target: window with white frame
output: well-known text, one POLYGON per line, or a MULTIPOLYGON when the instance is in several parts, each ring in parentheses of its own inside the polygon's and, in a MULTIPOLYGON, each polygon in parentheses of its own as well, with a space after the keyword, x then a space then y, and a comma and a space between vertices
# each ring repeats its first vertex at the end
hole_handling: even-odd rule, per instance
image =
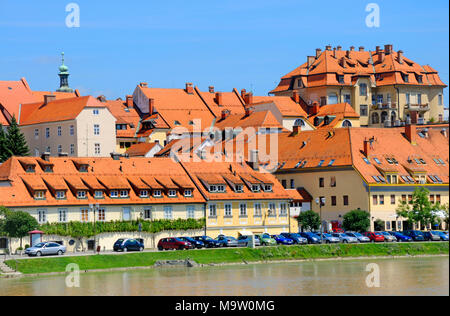
POLYGON ((99 115, 99 109, 93 109, 93 115, 99 115))
POLYGON ((39 129, 35 129, 34 131, 34 135, 35 139, 39 139, 39 129))
POLYGON ((175 190, 169 190, 168 192, 168 196, 171 197, 176 197, 177 195, 177 191, 175 190))
POLYGON ((173 217, 173 210, 172 206, 164 206, 164 218, 167 219, 172 219, 173 217))
POLYGON ((88 222, 89 220, 89 210, 87 209, 82 209, 80 210, 81 216, 81 222, 88 222))
POLYGON ((43 191, 36 191, 34 195, 35 199, 41 200, 45 199, 45 192, 43 191))
POLYGON ((100 125, 96 124, 94 124, 94 135, 100 135, 100 125))
POLYGON ((243 192, 243 185, 236 185, 236 192, 240 193, 243 192))
POLYGON ((56 191, 56 199, 65 199, 66 196, 65 191, 56 191))
POLYGON ((46 138, 50 138, 50 128, 46 128, 45 131, 46 138))
POLYGON ((59 222, 63 223, 67 222, 67 211, 68 213, 67 209, 58 209, 58 218, 59 222))
POLYGON ((144 209, 144 219, 152 219, 152 207, 148 207, 144 209))
POLYGON ((276 216, 276 204, 274 203, 269 203, 268 208, 268 215, 271 216, 276 216))
POLYGON ((209 188, 209 192, 217 192, 217 186, 215 185, 211 185, 209 188))
POLYGON ((286 216, 287 214, 287 204, 285 203, 280 203, 280 216, 286 216))
POLYGON ((62 153, 62 145, 58 145, 57 148, 58 155, 60 153, 62 153))
POLYGON ((218 185, 217 188, 217 192, 225 192, 225 186, 223 185, 218 185))
POLYGON ((224 215, 226 217, 232 217, 232 205, 230 204, 225 204, 224 207, 225 208, 224 215))
POLYGON ((444 95, 440 94, 438 96, 438 105, 442 106, 443 104, 443 96, 444 95))
POLYGON ((254 216, 259 217, 263 216, 262 215, 262 207, 260 203, 255 203, 254 206, 254 216))
POLYGON ((255 192, 259 192, 260 190, 260 185, 256 184, 253 184, 252 187, 252 191, 255 192))
POLYGON ((110 193, 110 197, 113 198, 118 198, 119 194, 120 193, 116 190, 112 190, 110 193))
POLYGON ((94 146, 94 154, 96 155, 100 155, 101 153, 101 145, 98 143, 97 142, 94 146))
POLYGON ((268 192, 272 192, 272 185, 265 185, 264 190, 264 191, 268 192))
POLYGON ((247 204, 245 203, 241 203, 240 206, 240 216, 242 217, 246 217, 247 215, 247 204))
POLYGON ((128 190, 121 190, 120 193, 120 197, 122 198, 126 198, 130 195, 129 194, 128 190))
POLYGON ((210 204, 209 207, 209 217, 217 217, 217 206, 214 204, 210 204))
POLYGON ((69 132, 70 136, 74 136, 75 132, 74 125, 70 125, 69 130, 69 132))
POLYGON ((96 190, 94 194, 94 197, 97 199, 101 199, 105 196, 102 195, 104 195, 103 191, 99 190, 96 190))
POLYGON ((38 210, 38 221, 40 224, 48 222, 47 221, 47 211, 45 210, 38 210))
POLYGON ((75 145, 74 144, 70 144, 70 155, 74 155, 75 153, 75 145))
POLYGON ((57 128, 57 134, 58 136, 62 136, 62 128, 63 127, 59 126, 57 128))
POLYGON ((98 208, 98 216, 97 220, 102 222, 106 221, 106 210, 104 208, 100 208, 99 210, 98 208))
POLYGON ((51 148, 49 145, 46 149, 47 154, 48 153, 51 153, 51 148))
POLYGON ((80 190, 82 191, 77 191, 77 198, 80 199, 86 199, 87 197, 87 192, 85 191, 80 190))
POLYGON ((187 197, 192 197, 192 191, 191 189, 187 189, 185 190, 184 191, 184 196, 187 197))
POLYGON ((140 197, 143 198, 148 198, 149 196, 149 191, 147 190, 140 190, 140 197))
POLYGON ((192 219, 195 218, 195 206, 191 205, 189 205, 186 207, 187 213, 187 217, 188 219, 192 219))
POLYGON ((162 195, 162 191, 160 190, 154 190, 153 192, 153 196, 156 197, 161 197, 162 195))

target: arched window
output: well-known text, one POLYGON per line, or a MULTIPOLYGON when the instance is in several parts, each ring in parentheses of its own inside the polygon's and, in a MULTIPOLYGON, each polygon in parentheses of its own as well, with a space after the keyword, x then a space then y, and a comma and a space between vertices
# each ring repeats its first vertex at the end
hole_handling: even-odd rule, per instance
POLYGON ((381 114, 381 123, 383 124, 388 118, 388 113, 385 111, 384 110, 381 114))
POLYGON ((378 113, 374 112, 372 115, 372 124, 379 124, 379 117, 378 113))
POLYGON ((297 119, 294 124, 294 126, 298 126, 301 127, 305 126, 305 124, 304 120, 300 119, 297 119))
POLYGON ((348 120, 344 120, 344 122, 342 124, 343 127, 352 127, 352 123, 348 120))

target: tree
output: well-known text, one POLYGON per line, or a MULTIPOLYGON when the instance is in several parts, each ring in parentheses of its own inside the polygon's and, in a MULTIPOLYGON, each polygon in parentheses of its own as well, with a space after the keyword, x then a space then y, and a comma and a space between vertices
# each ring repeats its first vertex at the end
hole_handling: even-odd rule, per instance
POLYGON ((385 222, 383 220, 379 219, 377 219, 376 221, 375 219, 374 226, 374 230, 377 231, 384 231, 385 229, 385 222))
POLYGON ((409 222, 414 223, 420 223, 422 229, 430 224, 434 224, 438 222, 438 217, 437 213, 441 210, 442 206, 438 203, 432 203, 429 199, 429 190, 423 187, 419 187, 414 191, 412 201, 411 203, 402 200, 400 205, 397 209, 397 214, 402 217, 406 218, 409 222))
POLYGON ((3 162, 7 160, 11 155, 11 154, 7 146, 7 136, 2 125, 0 123, 0 162, 3 162))
POLYGON ((343 227, 346 231, 365 232, 369 230, 370 226, 370 215, 368 212, 363 210, 357 209, 358 210, 353 210, 349 212, 344 215, 343 227))
POLYGON ((9 157, 14 156, 29 156, 29 150, 24 134, 20 130, 14 115, 11 122, 11 123, 7 130, 6 139, 6 146, 9 153, 9 157))
POLYGON ((304 229, 314 231, 319 229, 321 224, 320 215, 315 212, 311 210, 308 211, 300 213, 299 217, 298 218, 299 225, 301 225, 302 229, 304 229))
POLYGON ((7 212, 4 221, 3 228, 4 230, 10 238, 20 238, 20 247, 22 247, 22 238, 28 235, 28 232, 37 229, 39 225, 35 218, 28 213, 19 211, 15 212, 7 212))

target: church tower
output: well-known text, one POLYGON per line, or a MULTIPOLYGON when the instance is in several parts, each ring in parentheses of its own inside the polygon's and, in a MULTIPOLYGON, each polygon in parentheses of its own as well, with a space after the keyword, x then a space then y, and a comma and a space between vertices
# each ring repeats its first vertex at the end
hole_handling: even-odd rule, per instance
POLYGON ((60 55, 62 55, 62 63, 60 67, 59 68, 60 86, 61 87, 55 91, 60 92, 67 92, 72 93, 73 91, 74 90, 69 87, 68 79, 69 75, 70 75, 68 71, 69 71, 68 67, 64 64, 64 52, 60 55))

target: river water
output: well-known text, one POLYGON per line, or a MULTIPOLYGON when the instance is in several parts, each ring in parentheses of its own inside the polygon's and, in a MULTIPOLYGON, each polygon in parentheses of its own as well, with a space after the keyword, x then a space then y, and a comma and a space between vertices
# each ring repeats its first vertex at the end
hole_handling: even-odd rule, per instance
POLYGON ((184 296, 190 295, 246 296, 269 295, 281 296, 306 295, 449 295, 449 257, 425 257, 420 258, 382 259, 339 261, 298 262, 194 268, 163 268, 118 272, 89 273, 80 275, 80 288, 71 288, 66 286, 66 275, 54 276, 24 277, 16 279, 0 279, 0 296, 11 295, 168 295, 184 296), (366 271, 367 266, 375 263, 379 269, 380 288, 370 288, 365 284, 369 274, 375 270, 366 271))

